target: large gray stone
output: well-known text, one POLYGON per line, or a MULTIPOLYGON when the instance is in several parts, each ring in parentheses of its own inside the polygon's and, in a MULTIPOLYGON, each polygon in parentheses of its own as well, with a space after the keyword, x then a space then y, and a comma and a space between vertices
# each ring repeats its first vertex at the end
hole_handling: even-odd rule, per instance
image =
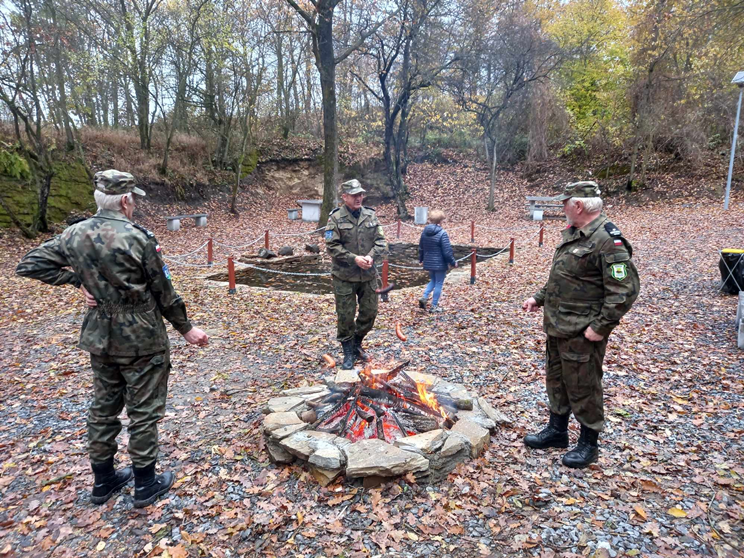
POLYGON ((402 475, 411 472, 423 472, 429 469, 429 461, 421 455, 403 450, 378 439, 369 439, 352 444, 345 449, 347 461, 346 475, 352 478, 356 477, 377 476, 389 477, 402 475))
POLYGON ((269 414, 264 418, 262 427, 264 434, 270 434, 275 431, 291 425, 303 424, 300 418, 293 412, 282 412, 269 414))
POLYGON ((324 487, 328 486, 332 482, 344 471, 341 469, 325 469, 313 466, 309 466, 310 472, 320 485, 324 487))
POLYGON ((300 424, 292 424, 272 431, 269 435, 271 439, 276 441, 281 440, 297 432, 303 431, 310 426, 304 422, 300 424))
POLYGON ((329 444, 321 447, 312 454, 309 458, 309 463, 322 469, 330 470, 341 469, 345 462, 345 457, 342 451, 334 445, 329 444))
POLYGON ((461 420, 464 419, 475 423, 492 432, 496 430, 496 422, 487 416, 484 411, 481 410, 476 402, 472 411, 458 411, 458 416, 461 420))
POLYGON ((469 452, 469 444, 460 436, 448 436, 439 454, 443 457, 450 457, 456 454, 462 450, 467 448, 469 452))
POLYGON ((445 395, 456 400, 461 399, 466 400, 471 398, 467 390, 462 385, 440 380, 433 388, 429 390, 436 394, 445 395))
POLYGON ((465 419, 460 419, 450 431, 450 437, 455 436, 461 437, 470 447, 470 454, 472 458, 476 458, 481 452, 490 439, 490 434, 488 430, 475 423, 465 419))
POLYGON ((267 441, 266 446, 268 452, 270 457, 271 461, 275 463, 290 463, 294 461, 295 457, 277 444, 271 441, 267 441))
POLYGON ((432 453, 438 450, 444 444, 446 437, 444 430, 438 429, 416 435, 400 438, 395 441, 395 446, 407 451, 418 453, 423 455, 432 453))
POLYGON ((292 396, 290 397, 279 397, 270 399, 267 403, 266 407, 269 413, 276 413, 287 412, 300 409, 305 405, 305 399, 301 397, 296 397, 292 396))
POLYGON ((320 385, 316 385, 310 386, 282 390, 282 395, 287 396, 294 396, 303 397, 320 393, 326 394, 330 392, 329 391, 326 386, 320 385))
POLYGON ((482 397, 478 397, 477 400, 478 405, 483 412, 492 420, 497 424, 507 425, 511 425, 512 421, 505 415, 502 412, 495 409, 490 405, 486 399, 482 397))
MULTIPOLYGON (((307 432, 303 431, 294 434, 280 441, 279 444, 288 452, 302 459, 307 461, 311 455, 320 449, 338 447, 334 443, 338 437, 333 434, 329 433, 314 431, 307 432)), ((342 445, 342 439, 339 439, 339 444, 342 445)))

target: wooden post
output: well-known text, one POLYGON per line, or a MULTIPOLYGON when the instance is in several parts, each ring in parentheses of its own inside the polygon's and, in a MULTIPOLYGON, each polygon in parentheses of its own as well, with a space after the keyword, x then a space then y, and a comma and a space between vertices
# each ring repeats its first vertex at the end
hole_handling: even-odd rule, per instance
POLYGON ((471 221, 471 243, 474 243, 474 239, 475 225, 474 221, 471 221))
POLYGON ((476 261, 477 255, 476 250, 477 250, 474 246, 471 251, 471 272, 470 283, 471 285, 475 283, 476 279, 476 261))
MULTIPOLYGON (((385 289, 387 288, 389 284, 388 280, 389 272, 389 263, 387 258, 383 260, 382 275, 382 288, 385 289)), ((388 302, 388 294, 390 294, 386 292, 381 295, 381 300, 384 302, 388 302)))
POLYGON ((399 218, 397 221, 397 238, 400 239, 401 229, 401 221, 399 218))
POLYGON ((539 233, 539 242, 538 246, 541 247, 543 246, 544 236, 544 227, 541 223, 539 233))
POLYGON ((269 229, 266 229, 265 232, 265 249, 269 250, 269 229))
POLYGON ((228 257, 228 277, 229 287, 228 294, 235 294, 236 290, 235 271, 233 259, 232 257, 228 257))
POLYGON ((208 244, 208 252, 207 256, 208 262, 207 262, 209 266, 213 266, 213 239, 209 237, 208 244))
POLYGON ((513 265, 514 261, 515 241, 513 237, 512 238, 511 236, 510 241, 509 262, 508 263, 513 265))

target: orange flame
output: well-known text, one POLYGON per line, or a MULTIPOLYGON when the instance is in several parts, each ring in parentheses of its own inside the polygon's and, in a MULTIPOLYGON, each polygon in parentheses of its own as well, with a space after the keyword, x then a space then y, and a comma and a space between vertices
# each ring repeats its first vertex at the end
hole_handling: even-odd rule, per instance
POLYGON ((422 402, 428 407, 440 413, 443 418, 447 420, 448 416, 443 408, 439 404, 434 395, 428 392, 427 388, 430 384, 421 383, 417 382, 416 384, 419 396, 422 402))

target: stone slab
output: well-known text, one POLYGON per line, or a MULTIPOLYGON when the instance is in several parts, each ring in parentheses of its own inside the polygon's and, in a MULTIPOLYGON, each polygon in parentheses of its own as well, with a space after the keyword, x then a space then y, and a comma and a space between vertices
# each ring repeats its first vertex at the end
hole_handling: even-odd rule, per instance
POLYGON ((297 396, 301 397, 321 393, 329 393, 328 389, 322 385, 313 385, 315 386, 310 386, 288 389, 284 390, 281 392, 283 396, 297 396))
POLYGON ((496 431, 496 422, 490 418, 478 407, 474 406, 474 410, 470 411, 458 411, 457 415, 460 419, 464 419, 475 423, 492 432, 496 431))
POLYGON ((439 454, 443 457, 448 457, 452 456, 456 454, 462 450, 469 447, 466 441, 460 436, 448 436, 439 454))
POLYGON ((287 412, 301 408, 305 403, 305 399, 301 397, 296 397, 293 396, 289 397, 278 397, 270 399, 267 403, 266 407, 270 413, 287 412))
POLYGON ((459 436, 470 445, 470 454, 472 458, 478 457, 490 439, 490 434, 488 430, 475 423, 465 419, 460 419, 450 431, 450 437, 455 436, 459 436))
POLYGON ((443 429, 438 429, 424 433, 397 439, 394 445, 406 451, 410 451, 424 455, 433 453, 443 446, 447 436, 443 429))
POLYGON ((430 390, 436 394, 446 395, 453 399, 472 399, 465 387, 459 384, 456 384, 442 380, 443 381, 438 382, 436 386, 430 390))
POLYGON ((336 479, 342 473, 342 469, 330 470, 317 467, 311 466, 309 468, 311 474, 322 487, 326 487, 336 479))
POLYGON ((342 468, 345 462, 345 456, 341 450, 334 445, 331 444, 321 447, 312 454, 309 458, 309 463, 321 469, 334 470, 342 468))
POLYGON ((270 438, 277 441, 281 440, 293 434, 307 429, 309 425, 305 423, 299 424, 292 424, 275 430, 270 433, 270 438))
POLYGON ((330 433, 314 431, 300 431, 280 441, 279 445, 292 454, 302 459, 307 461, 313 453, 322 448, 336 447, 342 449, 351 442, 334 435, 330 433))
POLYGON ((290 463, 295 460, 295 456, 286 451, 286 450, 277 444, 271 441, 267 441, 266 446, 270 458, 272 462, 277 463, 290 463))
POLYGON ((347 460, 346 476, 351 477, 382 476, 386 477, 403 475, 409 472, 418 472, 427 471, 429 467, 429 461, 419 454, 403 450, 378 439, 361 440, 345 448, 347 460))
POLYGON ((511 419, 510 419, 500 411, 496 410, 484 397, 478 397, 477 400, 478 405, 483 412, 492 420, 497 424, 507 425, 511 425, 512 423, 511 419))
MULTIPOLYGON (((333 381, 336 383, 356 383, 360 381, 358 376, 358 372, 359 368, 351 370, 347 370, 339 369, 333 381)), ((390 371, 389 370, 373 369, 372 372, 373 375, 386 374, 390 371)))
POLYGON ((300 418, 293 412, 283 412, 279 413, 272 413, 267 415, 264 419, 262 427, 264 433, 269 434, 284 427, 292 425, 303 424, 300 418))
POLYGON ((413 380, 418 383, 422 383, 428 386, 428 391, 433 391, 436 386, 441 380, 439 377, 428 374, 411 371, 406 371, 404 370, 409 377, 413 380))

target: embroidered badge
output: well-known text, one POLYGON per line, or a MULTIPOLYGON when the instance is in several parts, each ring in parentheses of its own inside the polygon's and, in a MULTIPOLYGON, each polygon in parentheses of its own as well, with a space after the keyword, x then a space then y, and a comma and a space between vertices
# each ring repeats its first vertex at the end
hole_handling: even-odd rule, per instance
POLYGON ((163 272, 165 276, 168 280, 171 280, 171 275, 167 264, 164 264, 163 268, 163 272))
POLYGON ((627 266, 624 262, 612 264, 610 271, 611 276, 615 279, 619 281, 624 280, 627 276, 627 266))
POLYGON ((161 248, 159 244, 157 244, 156 247, 156 252, 161 252, 161 248))
POLYGON ((614 241, 614 245, 617 246, 622 246, 623 244, 622 240, 616 239, 614 241))
POLYGON ((332 239, 333 235, 333 231, 332 230, 329 230, 325 231, 325 240, 327 241, 332 239))

